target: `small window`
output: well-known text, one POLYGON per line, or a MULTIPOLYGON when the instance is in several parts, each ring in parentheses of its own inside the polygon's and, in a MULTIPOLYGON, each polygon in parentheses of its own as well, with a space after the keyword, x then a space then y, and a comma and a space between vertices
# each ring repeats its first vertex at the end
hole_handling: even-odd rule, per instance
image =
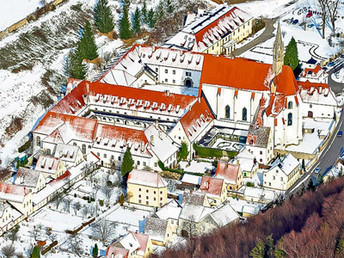
POLYGON ((139 188, 139 191, 141 191, 141 188, 139 188))
POLYGON ((172 80, 174 84, 176 83, 175 79, 172 80))
POLYGON ((164 198, 160 197, 160 201, 162 201, 162 199, 164 198))
POLYGON ((146 201, 146 205, 150 204, 149 203, 149 201, 146 201))
POLYGON ((186 76, 191 76, 191 72, 186 72, 186 76))
POLYGON ((283 177, 281 177, 281 181, 283 181, 283 177))
POLYGON ((167 74, 168 73, 168 69, 165 69, 165 73, 167 74))
POLYGON ((118 160, 121 161, 121 157, 119 155, 118 160))
POLYGON ((155 72, 158 72, 158 68, 155 68, 155 72))
POLYGON ((149 198, 149 196, 146 196, 147 201, 149 198))
POLYGON ((140 199, 139 201, 140 205, 142 201, 140 199))
POLYGON ((137 161, 137 165, 140 165, 140 161, 137 161))
POLYGON ((141 195, 139 195, 139 198, 141 198, 141 195))
POLYGON ((165 77, 165 82, 168 83, 168 79, 166 78, 165 77))
POLYGON ((149 190, 147 188, 146 192, 149 193, 149 190))
POLYGON ((107 154, 104 153, 103 157, 104 155, 104 158, 107 158, 107 154))
POLYGON ((175 76, 176 73, 176 70, 172 70, 172 72, 175 76))

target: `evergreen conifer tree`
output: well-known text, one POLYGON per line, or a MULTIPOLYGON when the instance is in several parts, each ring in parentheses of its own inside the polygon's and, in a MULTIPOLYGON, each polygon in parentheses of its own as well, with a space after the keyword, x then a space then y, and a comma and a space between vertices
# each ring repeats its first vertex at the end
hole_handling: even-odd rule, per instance
POLYGON ((32 258, 39 258, 40 256, 40 247, 39 246, 35 246, 32 253, 32 258))
POLYGON ((292 36, 292 38, 286 48, 286 50, 284 60, 284 65, 288 65, 294 70, 299 64, 298 54, 297 45, 295 40, 292 36))
POLYGON ((89 21, 87 21, 82 32, 80 40, 78 44, 79 49, 82 57, 87 60, 92 60, 98 57, 97 49, 97 45, 96 47, 94 36, 92 32, 91 25, 89 21))
POLYGON ((173 13, 174 10, 171 0, 167 0, 166 3, 166 9, 168 13, 173 13))
POLYGON ((150 28, 154 28, 156 21, 156 19, 155 14, 153 9, 151 8, 148 13, 148 25, 150 28))
POLYGON ((123 15, 120 21, 119 27, 120 25, 119 32, 119 37, 122 39, 128 39, 132 37, 132 33, 130 27, 129 17, 128 13, 128 9, 124 3, 123 8, 123 15))
POLYGON ((155 23, 163 19, 164 15, 164 2, 161 0, 160 1, 157 7, 155 15, 156 16, 155 21, 155 23))
POLYGON ((144 0, 142 10, 141 8, 141 13, 142 17, 141 17, 143 22, 147 24, 148 24, 148 14, 146 0, 144 0))
POLYGON ((130 172, 134 169, 133 168, 134 163, 131 154, 129 146, 124 154, 123 160, 121 166, 121 172, 123 177, 124 177, 130 172))
POLYGON ((141 19, 140 12, 139 8, 136 8, 134 15, 133 22, 133 26, 132 30, 134 34, 139 34, 141 31, 141 19))
POLYGON ((250 255, 251 257, 256 258, 263 258, 265 253, 265 246, 263 242, 264 241, 259 241, 255 247, 251 250, 250 255))
POLYGON ((102 33, 108 33, 114 30, 114 26, 113 18, 110 7, 108 5, 108 1, 106 0, 98 0, 95 10, 94 14, 95 24, 98 30, 102 33))
POLYGON ((99 250, 98 247, 97 242, 92 250, 92 255, 94 258, 98 257, 99 250))
POLYGON ((64 68, 65 73, 68 78, 83 79, 85 79, 86 71, 86 66, 87 65, 83 64, 83 59, 80 52, 79 48, 75 49, 77 50, 71 50, 68 55, 65 61, 64 68))

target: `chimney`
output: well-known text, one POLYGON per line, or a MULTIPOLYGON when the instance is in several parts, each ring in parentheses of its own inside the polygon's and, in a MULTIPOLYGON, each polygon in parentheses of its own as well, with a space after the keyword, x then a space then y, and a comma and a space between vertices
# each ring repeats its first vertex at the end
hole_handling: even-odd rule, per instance
POLYGON ((144 141, 141 141, 141 152, 145 151, 144 150, 144 148, 145 144, 144 141))
POLYGON ((170 91, 168 89, 166 92, 166 96, 169 97, 170 95, 170 91))

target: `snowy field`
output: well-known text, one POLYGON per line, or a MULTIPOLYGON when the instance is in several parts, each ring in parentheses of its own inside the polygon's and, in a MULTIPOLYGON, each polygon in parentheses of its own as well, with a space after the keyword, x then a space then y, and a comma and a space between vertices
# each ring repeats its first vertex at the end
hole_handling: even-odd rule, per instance
MULTIPOLYGON (((42 1, 40 0, 1 0, 0 2, 1 6, 0 11, 0 31, 2 31, 13 24, 24 18, 33 12, 42 7, 43 7, 42 1)), ((47 3, 54 1, 52 0, 46 0, 47 3)))
MULTIPOLYGON (((321 11, 316 0, 301 0, 296 3, 284 8, 279 7, 273 10, 273 5, 267 8, 262 12, 266 13, 268 17, 278 17, 281 24, 282 37, 285 47, 293 36, 296 41, 298 46, 298 54, 300 61, 305 62, 312 57, 320 62, 328 58, 339 51, 340 49, 336 38, 333 39, 333 46, 329 46, 328 38, 332 32, 332 29, 329 22, 326 23, 325 35, 325 39, 322 38, 321 30, 317 29, 321 23, 321 19, 319 15, 315 14, 307 18, 308 10, 317 11, 321 11), (304 21, 306 24, 306 29, 304 26, 300 26, 304 21)), ((272 38, 261 44, 242 54, 241 57, 244 57, 268 63, 272 63, 272 50, 274 38, 272 38)), ((344 21, 341 17, 337 19, 336 24, 337 32, 343 31, 344 25, 344 21)), ((344 16, 344 4, 341 2, 339 10, 339 16, 344 16)), ((264 4, 256 10, 260 10, 265 8, 264 4)), ((275 27, 278 25, 276 20, 275 27)), ((284 1, 276 1, 281 3, 284 1)))

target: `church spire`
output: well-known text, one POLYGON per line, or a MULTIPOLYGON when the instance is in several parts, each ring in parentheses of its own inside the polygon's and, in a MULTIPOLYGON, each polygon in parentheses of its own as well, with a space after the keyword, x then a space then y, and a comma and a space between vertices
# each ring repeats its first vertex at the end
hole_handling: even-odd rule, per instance
POLYGON ((273 50, 273 72, 275 75, 276 76, 280 73, 282 72, 282 68, 284 61, 284 47, 282 39, 280 26, 280 22, 278 22, 278 24, 276 36, 274 43, 273 50))

